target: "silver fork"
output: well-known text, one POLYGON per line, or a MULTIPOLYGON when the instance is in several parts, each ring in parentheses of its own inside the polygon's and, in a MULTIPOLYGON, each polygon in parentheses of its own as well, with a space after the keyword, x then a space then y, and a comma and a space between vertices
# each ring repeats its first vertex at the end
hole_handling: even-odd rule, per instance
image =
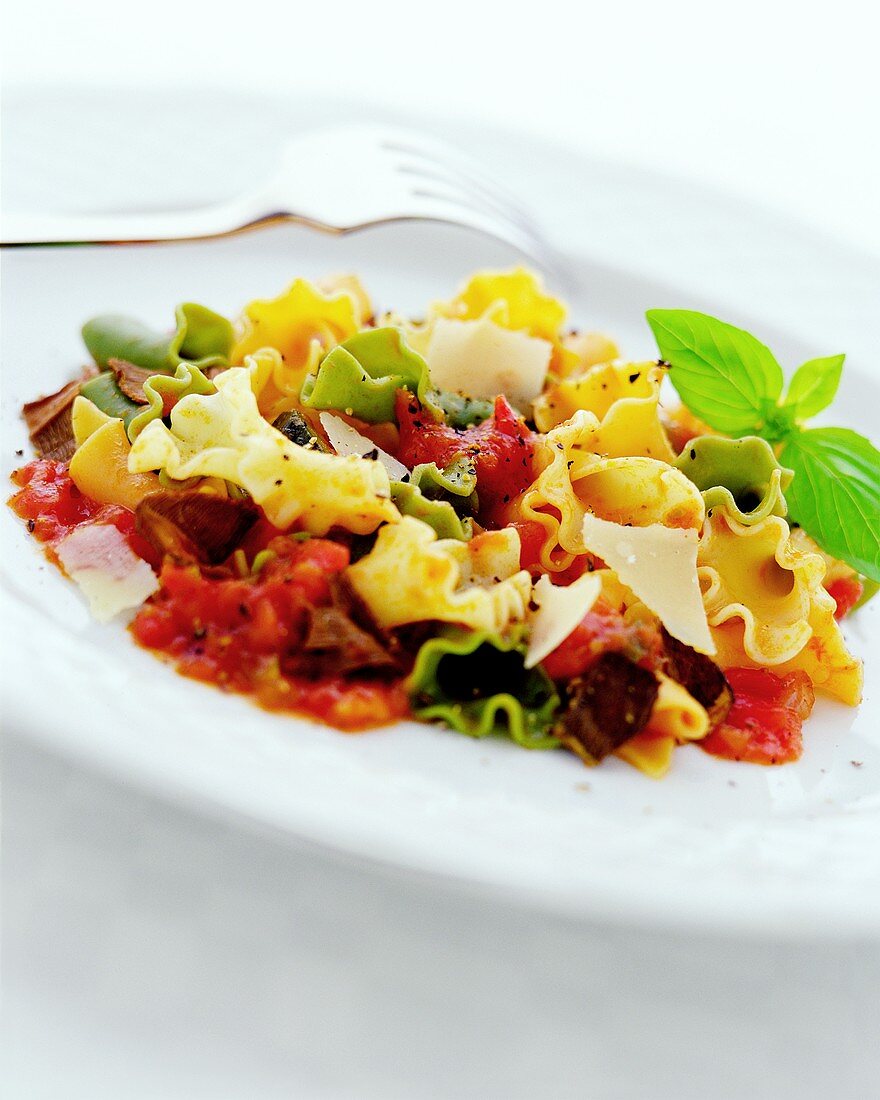
POLYGON ((71 214, 11 213, 0 218, 2 245, 82 243, 134 243, 200 239, 224 236, 283 220, 295 221, 332 234, 344 234, 375 225, 410 220, 442 222, 470 228, 509 244, 546 269, 554 270, 557 259, 528 212, 471 159, 442 143, 407 130, 360 125, 327 128, 305 133, 286 144, 279 171, 262 185, 230 201, 188 211, 111 214, 71 214))

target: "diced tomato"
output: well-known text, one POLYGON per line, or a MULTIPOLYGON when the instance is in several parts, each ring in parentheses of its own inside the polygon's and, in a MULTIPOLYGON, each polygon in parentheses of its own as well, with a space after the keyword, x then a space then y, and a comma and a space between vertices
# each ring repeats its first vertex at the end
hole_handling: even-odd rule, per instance
POLYGON ((248 562, 252 561, 256 554, 266 549, 272 540, 284 534, 284 532, 275 527, 261 513, 258 519, 245 536, 240 545, 248 562))
POLYGON ((255 695, 260 705, 273 710, 294 710, 309 714, 342 730, 357 731, 395 721, 409 713, 408 697, 401 682, 369 681, 355 681, 333 678, 314 681, 276 676, 270 673, 255 687, 255 695))
POLYGON ((35 460, 12 474, 12 480, 21 488, 9 501, 10 506, 20 517, 28 522, 28 529, 39 541, 52 543, 58 541, 84 522, 94 519, 103 506, 84 496, 70 478, 67 463, 47 460, 35 460))
POLYGON ((540 562, 540 554, 546 538, 546 532, 543 526, 535 521, 529 520, 525 521, 516 521, 508 525, 516 529, 520 538, 520 567, 537 573, 540 562))
MULTIPOLYGON (((520 566, 534 574, 542 572, 541 553, 547 536, 545 528, 535 520, 513 520, 504 524, 516 529, 520 537, 520 566)), ((553 574, 553 583, 560 586, 570 585, 586 573, 593 570, 603 568, 604 564, 599 558, 588 554, 576 556, 568 567, 553 574)), ((511 507, 495 513, 497 518, 506 519, 508 514, 516 514, 516 502, 511 507)))
POLYGON ((481 424, 459 432, 448 425, 437 423, 407 391, 398 391, 396 409, 400 433, 397 458, 411 468, 417 464, 434 462, 441 468, 460 457, 471 457, 475 463, 482 521, 491 518, 493 509, 508 502, 535 479, 532 464, 534 449, 534 436, 503 396, 496 397, 494 414, 481 424))
POLYGON ((600 597, 574 630, 541 664, 553 680, 566 681, 580 675, 588 669, 602 653, 612 650, 623 653, 644 667, 653 668, 659 659, 662 644, 659 629, 647 623, 630 624, 625 621, 621 613, 600 597))
POLYGON ((826 586, 829 593, 834 599, 836 603, 835 619, 841 620, 849 613, 862 597, 864 586, 856 576, 849 576, 840 578, 826 586))
POLYGON ((699 743, 706 752, 723 758, 762 764, 779 764, 798 760, 802 751, 802 723, 810 715, 814 702, 813 684, 805 672, 796 671, 780 677, 766 669, 733 668, 724 671, 734 693, 734 703, 724 721, 699 743))
POLYGON ((9 501, 10 507, 27 523, 29 532, 41 542, 53 547, 78 527, 88 524, 112 524, 125 536, 135 553, 157 569, 160 559, 152 545, 135 531, 135 514, 122 506, 98 503, 83 495, 71 479, 67 463, 45 460, 36 460, 14 472, 11 480, 21 488, 9 501))
POLYGON ((596 564, 590 555, 578 555, 567 568, 558 572, 553 575, 553 583, 560 586, 567 586, 572 584, 586 573, 602 567, 601 563, 596 564))
POLYGON ((138 643, 171 656, 181 674, 252 695, 263 707, 308 713, 343 729, 360 729, 388 721, 405 714, 408 703, 400 681, 361 681, 336 677, 314 680, 284 674, 280 668, 286 653, 301 643, 309 608, 331 604, 331 581, 349 564, 349 551, 341 544, 323 538, 298 541, 276 536, 266 546, 274 554, 255 578, 205 574, 195 565, 183 566, 166 559, 160 575, 160 592, 139 611, 130 628, 138 643))

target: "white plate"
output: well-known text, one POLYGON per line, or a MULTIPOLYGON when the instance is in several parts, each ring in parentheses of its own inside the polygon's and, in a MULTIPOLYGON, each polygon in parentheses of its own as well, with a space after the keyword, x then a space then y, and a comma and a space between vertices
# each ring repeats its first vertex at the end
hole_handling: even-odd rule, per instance
MULTIPOLYGON (((820 700, 806 729, 804 758, 795 765, 769 770, 714 760, 693 747, 680 750, 669 778, 656 784, 615 759, 592 771, 564 753, 528 753, 502 741, 476 742, 444 730, 409 723, 355 737, 260 711, 243 700, 182 679, 129 642, 122 626, 92 624, 72 587, 48 565, 6 509, 0 519, 5 721, 17 732, 100 762, 132 782, 244 816, 265 826, 363 858, 474 885, 569 914, 692 929, 722 929, 777 935, 875 935, 880 927, 880 718, 878 665, 869 663, 866 700, 858 711, 820 700)), ((834 418, 867 431, 875 428, 880 386, 868 372, 873 320, 868 307, 880 284, 879 265, 739 206, 664 181, 582 161, 539 146, 524 149, 484 135, 479 147, 498 170, 519 174, 520 190, 541 203, 550 232, 565 245, 574 276, 573 321, 608 329, 635 358, 652 354, 643 312, 651 306, 697 305, 758 330, 789 365, 847 347, 852 354, 834 418)), ((21 402, 64 381, 83 359, 78 326, 93 313, 117 309, 166 325, 178 300, 195 299, 232 314, 250 297, 275 294, 293 277, 356 269, 380 304, 414 311, 452 289, 471 269, 514 261, 499 245, 435 226, 386 229, 339 241, 287 227, 232 241, 158 248, 23 250, 3 254, 3 472, 12 470, 27 439, 17 416, 21 402)), ((867 658, 878 651, 880 613, 873 604, 847 628, 854 649, 867 658)))

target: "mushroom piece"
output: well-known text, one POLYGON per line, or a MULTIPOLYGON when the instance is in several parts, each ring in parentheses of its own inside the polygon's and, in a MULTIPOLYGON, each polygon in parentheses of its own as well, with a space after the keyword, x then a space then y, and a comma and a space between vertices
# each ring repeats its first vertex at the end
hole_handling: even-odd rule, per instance
POLYGON ((160 491, 148 494, 136 508, 136 529, 161 552, 176 559, 214 565, 224 561, 239 544, 258 517, 259 511, 249 500, 228 498, 194 489, 178 491, 160 491))
POLYGON ((655 675, 618 652, 609 651, 602 654, 583 674, 572 681, 568 687, 569 698, 567 706, 554 733, 564 745, 590 763, 598 762, 642 730, 648 722, 659 691, 659 684, 655 675))
POLYGON ((732 706, 734 697, 733 692, 720 667, 710 658, 676 639, 662 627, 665 661, 667 674, 679 683, 708 713, 711 728, 723 721, 732 706))
POLYGON ((40 457, 57 461, 67 461, 74 453, 76 446, 72 425, 72 406, 79 393, 82 382, 96 375, 98 370, 87 366, 79 379, 70 382, 54 393, 23 405, 22 414, 28 428, 30 440, 40 457))
POLYGON ((282 671, 289 674, 312 676, 344 676, 357 673, 374 674, 393 674, 401 672, 401 664, 392 651, 395 647, 393 640, 383 638, 373 623, 368 619, 366 609, 362 607, 343 583, 338 580, 332 583, 333 606, 309 608, 307 624, 303 640, 281 660, 282 671))

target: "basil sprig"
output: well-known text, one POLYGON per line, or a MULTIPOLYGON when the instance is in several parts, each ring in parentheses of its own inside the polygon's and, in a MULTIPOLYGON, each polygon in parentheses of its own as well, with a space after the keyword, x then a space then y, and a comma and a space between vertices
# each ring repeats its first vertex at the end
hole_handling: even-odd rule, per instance
POLYGON ((845 561, 867 577, 880 582, 880 453, 867 438, 852 430, 839 428, 804 429, 802 422, 830 405, 839 385, 844 358, 843 354, 810 360, 797 369, 783 398, 783 371, 771 351, 751 334, 710 316, 687 310, 650 310, 646 315, 663 359, 671 365, 670 378, 686 406, 710 427, 735 437, 754 434, 780 446, 779 461, 796 474, 786 494, 792 519, 801 525, 828 554, 845 561))

